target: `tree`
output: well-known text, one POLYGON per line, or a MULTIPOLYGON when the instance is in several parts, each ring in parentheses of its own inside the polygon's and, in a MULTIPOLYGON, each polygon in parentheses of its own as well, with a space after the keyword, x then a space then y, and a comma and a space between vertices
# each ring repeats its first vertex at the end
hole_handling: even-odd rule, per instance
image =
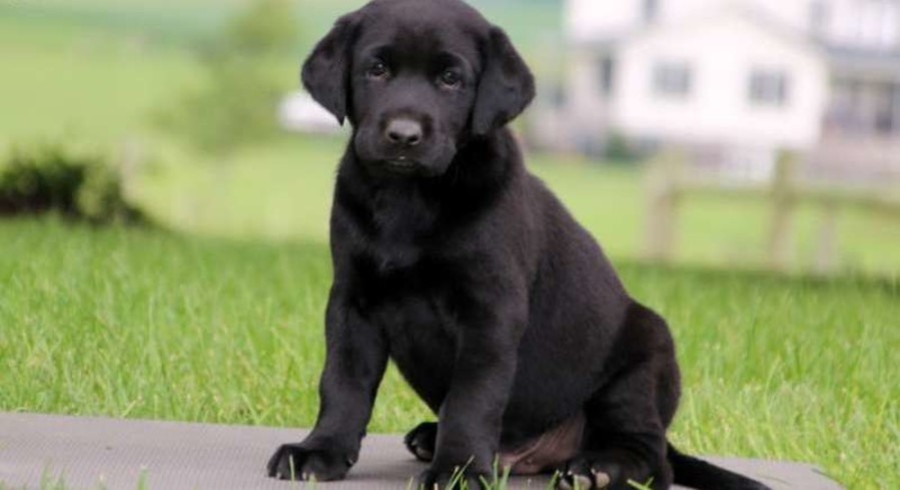
POLYGON ((199 150, 219 155, 227 155, 242 146, 264 140, 277 133, 276 111, 278 102, 288 83, 278 75, 277 64, 294 46, 298 35, 297 24, 293 9, 288 0, 257 0, 247 9, 229 21, 223 33, 205 48, 201 58, 205 73, 203 84, 176 97, 172 104, 157 114, 156 121, 162 129, 187 142, 199 150))

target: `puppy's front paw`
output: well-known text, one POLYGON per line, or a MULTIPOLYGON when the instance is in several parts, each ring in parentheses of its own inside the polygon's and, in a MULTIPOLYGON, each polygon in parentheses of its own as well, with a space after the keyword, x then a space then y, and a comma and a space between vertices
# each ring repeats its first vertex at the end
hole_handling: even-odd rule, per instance
POLYGON ((582 454, 567 462, 565 471, 560 474, 557 483, 557 490, 604 490, 608 488, 620 488, 627 483, 618 481, 620 472, 615 465, 598 459, 594 455, 582 454))
POLYGON ((307 448, 300 442, 299 444, 285 444, 278 448, 269 461, 267 466, 268 476, 285 480, 306 480, 329 481, 343 479, 355 461, 355 457, 341 452, 307 448))
POLYGON ((491 477, 489 474, 477 472, 457 468, 451 471, 438 471, 431 469, 427 470, 420 474, 418 481, 418 488, 428 490, 438 489, 441 490, 485 490, 490 488, 491 477))

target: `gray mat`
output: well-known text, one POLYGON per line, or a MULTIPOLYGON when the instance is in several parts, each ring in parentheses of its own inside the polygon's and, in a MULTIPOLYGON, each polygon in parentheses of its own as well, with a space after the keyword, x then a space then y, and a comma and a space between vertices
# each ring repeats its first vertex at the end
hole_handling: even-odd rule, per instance
MULTIPOLYGON (((304 487, 301 483, 275 481, 264 476, 264 467, 269 456, 280 443, 301 440, 305 430, 155 421, 142 421, 0 412, 0 482, 11 488, 38 488, 62 480, 66 489, 91 488, 128 489, 132 488, 165 489, 286 489, 304 487)), ((407 488, 411 478, 425 467, 409 456, 397 435, 373 435, 365 439, 359 461, 345 481, 316 484, 319 489, 388 489, 407 488)), ((722 458, 708 458, 714 462, 764 481, 777 489, 831 490, 841 488, 808 464, 722 458)), ((547 480, 543 478, 515 478, 509 488, 547 488, 547 480)))

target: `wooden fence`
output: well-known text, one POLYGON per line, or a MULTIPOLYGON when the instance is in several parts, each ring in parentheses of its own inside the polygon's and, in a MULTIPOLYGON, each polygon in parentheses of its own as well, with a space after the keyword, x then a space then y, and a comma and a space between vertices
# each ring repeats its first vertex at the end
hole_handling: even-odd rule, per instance
POLYGON ((900 196, 882 186, 868 185, 844 185, 833 183, 820 183, 802 178, 800 174, 801 162, 795 154, 784 152, 778 157, 771 179, 761 182, 724 180, 721 176, 692 171, 687 153, 675 150, 663 152, 648 164, 646 186, 647 203, 644 242, 644 257, 651 260, 669 263, 673 258, 677 239, 679 209, 687 199, 699 196, 712 196, 722 198, 749 197, 765 201, 770 208, 767 236, 767 266, 774 271, 786 271, 791 268, 796 211, 800 205, 811 204, 820 208, 821 214, 813 272, 820 274, 830 274, 837 270, 837 218, 841 208, 856 207, 900 218, 900 196))

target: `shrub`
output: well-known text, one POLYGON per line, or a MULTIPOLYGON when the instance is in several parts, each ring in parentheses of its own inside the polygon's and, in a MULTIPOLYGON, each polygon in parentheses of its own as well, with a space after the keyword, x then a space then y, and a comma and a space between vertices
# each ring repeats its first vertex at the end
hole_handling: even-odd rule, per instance
POLYGON ((298 31, 294 8, 290 0, 254 0, 247 8, 230 20, 222 33, 204 45, 200 52, 204 78, 203 83, 174 96, 170 102, 152 113, 153 124, 158 128, 204 152, 218 156, 228 156, 240 147, 264 141, 278 134, 279 128, 276 116, 279 100, 296 83, 293 78, 285 78, 281 67, 288 54, 294 49, 298 31))
POLYGON ((0 167, 0 216, 55 212, 65 217, 99 223, 119 222, 124 223, 145 222, 144 217, 136 208, 127 203, 123 193, 121 177, 103 157, 75 152, 64 148, 60 145, 38 145, 30 147, 13 149, 5 162, 0 167))
POLYGON ((639 155, 633 144, 623 135, 617 132, 612 132, 609 136, 606 144, 604 154, 605 158, 618 162, 627 163, 631 163, 638 159, 639 155))

